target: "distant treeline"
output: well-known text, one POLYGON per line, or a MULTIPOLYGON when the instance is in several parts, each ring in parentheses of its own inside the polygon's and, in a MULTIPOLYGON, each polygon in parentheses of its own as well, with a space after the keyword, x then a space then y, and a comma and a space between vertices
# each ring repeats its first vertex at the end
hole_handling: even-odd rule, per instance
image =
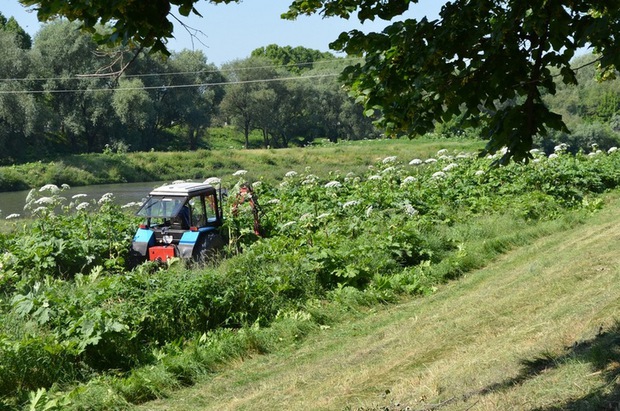
POLYGON ((319 136, 330 140, 372 138, 380 134, 339 83, 338 76, 344 67, 357 61, 301 47, 294 48, 271 45, 254 51, 250 57, 228 63, 219 68, 209 63, 203 52, 184 50, 166 58, 130 47, 101 50, 90 35, 79 30, 77 24, 61 20, 44 25, 32 40, 14 19, 7 20, 0 14, 0 48, 4 51, 0 66, 0 143, 4 150, 0 151, 0 165, 78 153, 101 152, 107 148, 123 151, 168 150, 194 150, 208 147, 208 127, 229 125, 245 136, 246 146, 251 132, 260 131, 264 147, 286 147, 292 144, 307 144, 319 136))
MULTIPOLYGON (((339 73, 347 66, 362 61, 354 58, 338 58, 331 54, 301 47, 294 48, 271 45, 254 50, 250 56, 218 67, 208 62, 203 52, 184 50, 165 58, 134 47, 101 50, 92 35, 79 31, 77 23, 60 20, 44 25, 32 40, 13 18, 7 19, 0 14, 0 48, 4 51, 0 63, 0 145, 0 165, 63 157, 69 154, 112 151, 178 151, 210 148, 209 129, 227 127, 240 135, 246 147, 257 146, 276 148, 308 144, 320 137, 334 141, 378 138, 381 134, 339 81, 339 73), (249 139, 259 133, 259 141, 249 139)), ((597 83, 595 67, 585 56, 575 62, 579 67, 579 87, 558 86, 557 95, 548 97, 547 102, 561 112, 573 133, 554 133, 536 142, 548 151, 561 142, 569 143, 571 150, 590 149, 594 143, 602 149, 618 144, 620 125, 620 83, 615 80, 597 83)), ((438 135, 477 137, 477 130, 465 129, 458 118, 436 126, 438 135)))

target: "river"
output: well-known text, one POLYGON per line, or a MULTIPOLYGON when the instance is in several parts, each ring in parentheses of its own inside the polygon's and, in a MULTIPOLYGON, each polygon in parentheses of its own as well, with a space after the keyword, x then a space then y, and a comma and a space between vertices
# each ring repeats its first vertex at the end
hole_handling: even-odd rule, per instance
MULTIPOLYGON (((132 202, 141 202, 153 188, 163 184, 163 182, 144 182, 140 183, 106 184, 76 187, 73 187, 62 192, 60 195, 70 200, 73 195, 80 194, 85 194, 88 196, 79 200, 81 201, 98 200, 103 195, 107 193, 113 193, 115 201, 120 205, 132 202)), ((6 218, 6 216, 13 214, 23 214, 23 208, 25 204, 25 200, 30 190, 14 192, 0 192, 0 218, 6 218)))

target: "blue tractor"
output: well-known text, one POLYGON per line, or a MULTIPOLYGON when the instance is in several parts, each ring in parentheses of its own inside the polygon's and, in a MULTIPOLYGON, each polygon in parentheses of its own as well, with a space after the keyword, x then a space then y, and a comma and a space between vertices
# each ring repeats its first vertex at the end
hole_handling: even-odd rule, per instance
POLYGON ((222 190, 205 183, 182 182, 164 185, 153 190, 136 214, 145 220, 139 227, 132 241, 130 252, 130 264, 134 266, 148 260, 164 262, 174 257, 201 262, 207 261, 226 245, 226 236, 220 231, 223 224, 222 199, 222 190))

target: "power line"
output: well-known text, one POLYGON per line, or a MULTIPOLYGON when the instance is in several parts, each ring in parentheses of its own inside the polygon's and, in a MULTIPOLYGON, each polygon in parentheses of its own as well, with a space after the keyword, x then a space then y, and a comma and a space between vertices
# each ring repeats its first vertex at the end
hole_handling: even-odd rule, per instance
POLYGON ((142 90, 160 90, 164 91, 169 89, 192 88, 204 87, 223 86, 239 84, 248 84, 266 82, 288 81, 295 80, 316 79, 321 78, 336 77, 340 74, 322 74, 320 75, 299 76, 289 77, 284 77, 265 79, 246 80, 242 81, 205 83, 192 84, 172 85, 147 86, 139 87, 106 88, 86 89, 70 89, 48 90, 8 90, 4 91, 0 90, 0 94, 4 95, 17 94, 44 94, 48 93, 52 94, 67 93, 79 93, 105 91, 119 91, 142 90))
MULTIPOLYGON (((224 69, 203 70, 195 71, 166 72, 158 73, 129 74, 123 76, 126 78, 135 78, 165 76, 190 75, 202 74, 223 73, 239 71, 250 71, 255 70, 284 68, 293 66, 296 67, 301 67, 313 65, 360 60, 362 58, 345 58, 341 59, 326 59, 313 62, 306 62, 283 65, 275 65, 255 66, 224 69)), ((6 78, 0 79, 0 82, 40 81, 73 80, 84 80, 108 78, 114 75, 104 74, 79 74, 66 77, 52 77, 30 78, 6 78)))

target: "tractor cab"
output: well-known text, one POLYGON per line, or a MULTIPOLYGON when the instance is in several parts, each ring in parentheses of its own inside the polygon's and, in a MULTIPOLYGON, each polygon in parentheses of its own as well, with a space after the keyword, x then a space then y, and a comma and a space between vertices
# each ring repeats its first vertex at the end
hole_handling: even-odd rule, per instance
POLYGON ((222 200, 222 192, 209 184, 181 182, 164 185, 153 190, 136 214, 144 219, 133 239, 130 252, 133 265, 147 260, 154 261, 165 261, 173 257, 179 257, 183 259, 205 260, 211 254, 224 246, 225 242, 219 228, 223 225, 222 200))

